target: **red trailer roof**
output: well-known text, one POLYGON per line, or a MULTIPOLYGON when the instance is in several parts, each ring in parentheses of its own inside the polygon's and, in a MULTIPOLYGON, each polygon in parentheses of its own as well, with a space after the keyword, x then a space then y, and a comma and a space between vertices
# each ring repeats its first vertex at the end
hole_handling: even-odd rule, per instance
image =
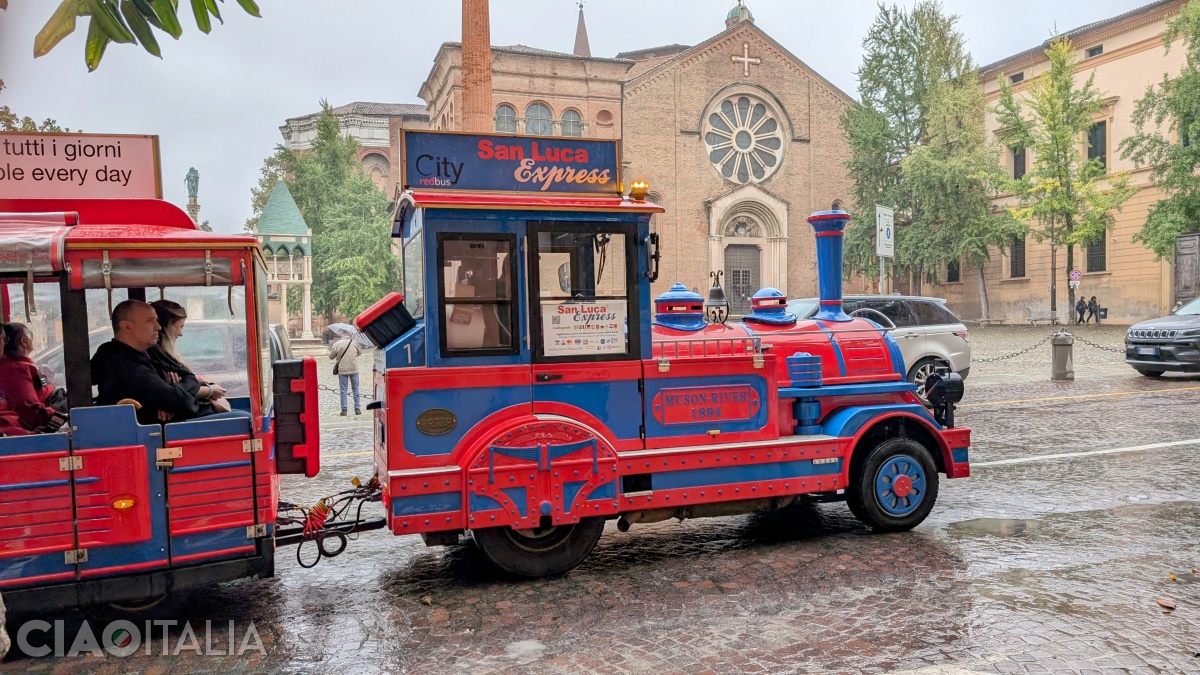
POLYGON ((91 248, 101 245, 114 248, 125 246, 133 248, 176 246, 203 246, 212 248, 245 247, 257 247, 258 243, 253 237, 207 232, 199 229, 185 212, 169 202, 152 199, 0 199, 0 221, 19 221, 28 219, 30 213, 78 213, 78 221, 66 237, 67 248, 91 248))

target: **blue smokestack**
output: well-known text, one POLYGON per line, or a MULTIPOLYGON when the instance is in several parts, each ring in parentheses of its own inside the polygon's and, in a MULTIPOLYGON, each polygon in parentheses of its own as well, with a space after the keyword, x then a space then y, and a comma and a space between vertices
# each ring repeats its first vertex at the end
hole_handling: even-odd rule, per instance
POLYGON ((843 240, 844 230, 850 219, 846 212, 838 210, 814 212, 808 219, 815 232, 816 241, 820 308, 814 318, 830 321, 851 321, 850 317, 843 311, 842 290, 843 262, 843 240))

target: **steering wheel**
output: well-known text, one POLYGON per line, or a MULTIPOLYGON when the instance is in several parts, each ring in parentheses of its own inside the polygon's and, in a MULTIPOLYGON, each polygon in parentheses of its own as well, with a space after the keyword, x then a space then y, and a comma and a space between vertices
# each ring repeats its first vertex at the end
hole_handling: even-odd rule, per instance
POLYGON ((850 313, 850 316, 860 316, 866 312, 876 315, 882 319, 884 323, 882 323, 886 330, 892 330, 897 328, 893 321, 880 311, 870 308, 863 307, 865 308, 860 308, 850 313))

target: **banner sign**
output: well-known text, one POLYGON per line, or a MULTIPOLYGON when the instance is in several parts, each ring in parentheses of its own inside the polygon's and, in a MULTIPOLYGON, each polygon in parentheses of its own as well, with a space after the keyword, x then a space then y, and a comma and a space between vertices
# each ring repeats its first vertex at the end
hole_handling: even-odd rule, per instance
POLYGON ((401 183, 404 188, 451 190, 558 193, 588 193, 617 194, 619 182, 617 142, 554 137, 493 135, 435 132, 405 131, 402 138, 403 154, 401 183))
POLYGON ((77 198, 162 198, 158 142, 158 136, 82 134, 4 133, 0 134, 0 198, 33 199, 77 198))
POLYGON ((663 389, 653 399, 652 408, 655 419, 662 425, 691 424, 707 422, 725 422, 750 420, 758 414, 760 402, 757 392, 750 385, 722 385, 714 386, 663 389))
POLYGON ((551 302, 542 304, 542 325, 545 356, 619 354, 627 352, 626 337, 627 302, 623 300, 602 300, 590 302, 551 302))

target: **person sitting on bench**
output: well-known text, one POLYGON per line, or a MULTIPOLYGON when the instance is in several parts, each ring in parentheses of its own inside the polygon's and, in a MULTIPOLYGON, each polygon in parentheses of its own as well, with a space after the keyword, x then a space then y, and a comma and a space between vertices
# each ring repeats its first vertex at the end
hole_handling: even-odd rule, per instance
POLYGON ((196 397, 181 382, 172 382, 170 376, 153 362, 147 352, 158 343, 160 329, 155 308, 140 300, 127 300, 118 304, 112 315, 114 338, 100 346, 91 360, 92 381, 99 389, 97 405, 114 405, 128 398, 138 402, 137 420, 142 424, 153 424, 184 421, 201 417, 207 420, 231 418, 248 419, 251 415, 243 410, 204 415, 196 397))

